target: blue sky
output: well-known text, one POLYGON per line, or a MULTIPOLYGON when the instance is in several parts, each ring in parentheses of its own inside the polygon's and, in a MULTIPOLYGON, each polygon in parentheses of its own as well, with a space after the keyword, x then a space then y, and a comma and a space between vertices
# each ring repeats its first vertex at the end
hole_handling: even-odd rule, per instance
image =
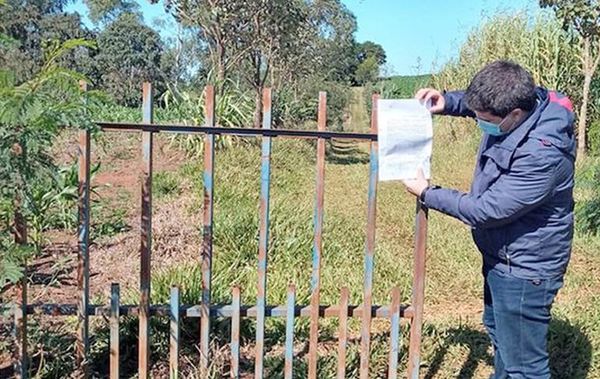
MULTIPOLYGON (((358 22, 357 41, 371 40, 382 45, 387 53, 388 74, 410 75, 429 72, 457 55, 459 47, 471 29, 478 25, 486 15, 499 10, 537 10, 537 1, 533 0, 342 0, 355 15, 358 22)), ((152 25, 156 18, 168 18, 161 4, 151 4, 146 0, 137 0, 142 10, 146 23, 152 25)), ((88 12, 80 0, 68 9, 75 10, 84 15, 88 12)))

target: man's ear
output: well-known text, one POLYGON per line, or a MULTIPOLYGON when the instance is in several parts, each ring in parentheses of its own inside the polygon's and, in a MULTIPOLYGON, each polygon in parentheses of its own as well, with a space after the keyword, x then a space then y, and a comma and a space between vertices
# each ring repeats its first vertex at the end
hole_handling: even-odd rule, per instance
POLYGON ((510 112, 508 116, 510 124, 509 123, 510 127, 509 131, 512 130, 519 125, 520 125, 528 113, 522 109, 518 108, 517 108, 510 112))

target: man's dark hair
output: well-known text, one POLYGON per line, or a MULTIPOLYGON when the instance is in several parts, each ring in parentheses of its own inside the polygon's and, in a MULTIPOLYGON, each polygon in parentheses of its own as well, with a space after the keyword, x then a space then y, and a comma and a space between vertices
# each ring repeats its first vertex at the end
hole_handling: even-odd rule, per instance
POLYGON ((474 111, 487 112, 499 117, 505 117, 512 111, 517 108, 527 111, 533 110, 536 104, 536 93, 534 80, 529 72, 514 62, 501 60, 490 63, 475 75, 466 91, 465 98, 466 103, 469 108, 474 111))

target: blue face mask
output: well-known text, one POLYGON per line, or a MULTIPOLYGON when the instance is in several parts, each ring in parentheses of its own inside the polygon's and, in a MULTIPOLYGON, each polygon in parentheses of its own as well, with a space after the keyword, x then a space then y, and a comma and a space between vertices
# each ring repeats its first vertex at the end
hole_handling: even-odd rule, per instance
POLYGON ((483 132, 493 136, 499 136, 507 134, 509 132, 503 131, 500 127, 502 123, 498 124, 497 124, 487 121, 481 119, 477 119, 477 124, 478 126, 483 132))

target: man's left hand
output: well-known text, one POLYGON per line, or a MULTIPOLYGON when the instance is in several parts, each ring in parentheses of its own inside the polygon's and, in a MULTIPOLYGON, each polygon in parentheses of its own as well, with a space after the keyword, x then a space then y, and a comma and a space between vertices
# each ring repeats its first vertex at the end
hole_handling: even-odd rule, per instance
POLYGON ((406 179, 402 181, 406 187, 407 191, 418 197, 420 197, 422 193, 427 187, 429 184, 428 180, 424 176, 422 168, 419 168, 417 174, 417 178, 413 179, 406 179))

